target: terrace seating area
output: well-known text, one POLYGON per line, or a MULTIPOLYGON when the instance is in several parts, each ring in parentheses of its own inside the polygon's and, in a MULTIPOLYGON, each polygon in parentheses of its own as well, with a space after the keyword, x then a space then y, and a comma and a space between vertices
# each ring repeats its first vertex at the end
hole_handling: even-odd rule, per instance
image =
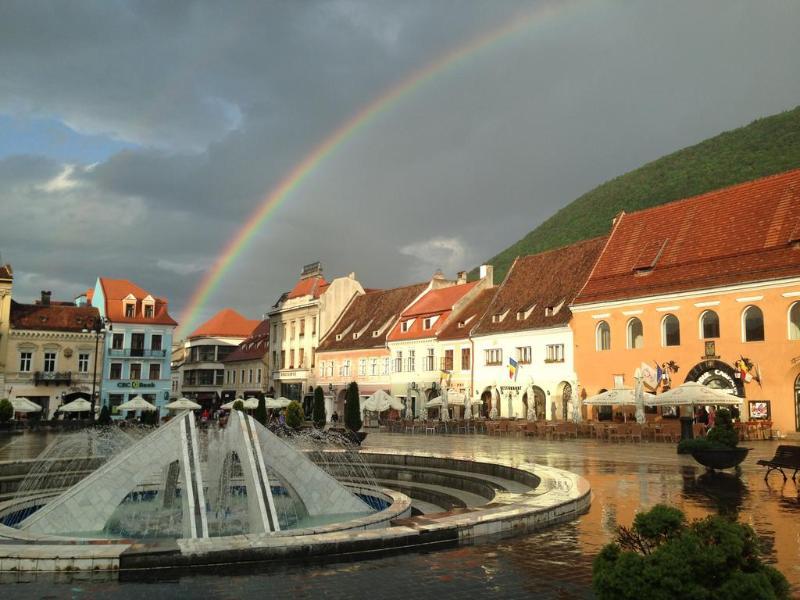
MULTIPOLYGON (((677 419, 666 419, 640 424, 636 422, 582 421, 577 423, 570 421, 531 421, 519 419, 501 419, 491 420, 482 418, 469 420, 381 420, 379 424, 380 431, 413 435, 474 434, 503 437, 530 437, 551 440, 563 440, 583 438, 594 439, 610 443, 628 443, 657 442, 677 443, 681 437, 681 422, 677 419)), ((754 436, 741 439, 771 439, 767 437, 754 437, 767 434, 768 428, 763 425, 757 427, 751 423, 741 423, 740 435, 754 436)), ((693 425, 694 437, 705 437, 707 426, 698 423, 693 425)))

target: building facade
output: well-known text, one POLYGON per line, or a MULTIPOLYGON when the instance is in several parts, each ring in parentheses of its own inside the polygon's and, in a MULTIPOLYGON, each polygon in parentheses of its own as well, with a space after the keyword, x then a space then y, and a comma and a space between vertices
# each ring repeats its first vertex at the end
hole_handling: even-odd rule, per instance
POLYGON ((235 350, 221 361, 224 367, 224 381, 222 399, 225 402, 239 398, 264 398, 269 395, 274 397, 274 390, 269 387, 269 344, 270 324, 269 320, 265 318, 235 350))
POLYGON ((248 319, 231 308, 224 308, 188 335, 184 343, 184 351, 182 361, 178 369, 182 395, 195 401, 205 408, 212 409, 233 398, 232 394, 234 390, 229 390, 228 397, 223 397, 225 386, 225 361, 253 332, 261 322, 257 320, 248 319))
POLYGON ((100 319, 99 311, 92 307, 79 307, 70 302, 52 302, 50 292, 42 292, 40 300, 33 304, 24 304, 12 301, 10 308, 10 326, 6 337, 5 378, 2 397, 25 397, 43 408, 38 417, 52 419, 58 407, 79 398, 91 400, 91 394, 98 389, 102 368, 103 345, 100 338, 91 329, 100 319))
POLYGON ((365 292, 353 273, 336 279, 329 283, 324 279, 320 262, 305 266, 299 279, 291 291, 282 296, 268 315, 271 327, 270 338, 271 352, 270 359, 272 367, 271 384, 277 395, 302 402, 306 414, 310 414, 316 378, 316 352, 319 344, 353 298, 365 292))
MULTIPOLYGON (((94 288, 88 291, 85 300, 98 310, 105 323, 103 374, 100 398, 101 404, 110 408, 113 415, 117 415, 117 406, 139 395, 158 407, 162 415, 166 414, 165 404, 169 403, 171 386, 170 360, 173 332, 178 323, 169 315, 167 300, 155 296, 128 280, 99 277, 94 288)), ((78 304, 83 303, 85 298, 78 298, 78 304)))
POLYGON ((438 272, 429 283, 428 291, 402 313, 398 322, 392 329, 387 338, 387 346, 390 353, 392 369, 391 384, 391 395, 399 398, 414 416, 421 416, 427 402, 440 395, 443 383, 447 378, 447 374, 442 372, 441 365, 442 356, 436 353, 440 348, 437 337, 438 332, 447 325, 450 319, 475 299, 482 290, 492 285, 491 280, 485 276, 475 282, 466 282, 466 273, 459 273, 457 280, 448 280, 438 272))
POLYGON ((368 396, 380 389, 389 393, 391 388, 391 365, 389 351, 386 345, 386 337, 398 321, 402 312, 422 295, 428 287, 427 282, 393 289, 371 291, 354 297, 339 319, 321 341, 316 353, 317 385, 322 386, 326 399, 326 415, 329 422, 334 411, 343 419, 346 389, 350 382, 357 381, 362 396, 368 396))
POLYGON ((0 395, 5 396, 5 374, 7 366, 6 363, 9 331, 10 327, 10 313, 12 296, 13 278, 13 271, 10 264, 0 265, 0 395))
POLYGON ((578 383, 573 351, 572 317, 569 305, 585 283, 605 244, 605 238, 595 238, 569 246, 516 259, 490 304, 471 331, 474 348, 475 401, 479 401, 484 414, 494 417, 508 417, 539 420, 570 419, 576 406, 574 402, 578 383))
POLYGON ((697 381, 743 398, 742 419, 768 419, 783 435, 800 433, 800 207, 800 169, 618 217, 606 247, 592 275, 574 303, 576 366, 589 396, 617 385, 632 385, 635 372, 644 365, 658 365, 664 373, 656 391, 688 381, 697 381))

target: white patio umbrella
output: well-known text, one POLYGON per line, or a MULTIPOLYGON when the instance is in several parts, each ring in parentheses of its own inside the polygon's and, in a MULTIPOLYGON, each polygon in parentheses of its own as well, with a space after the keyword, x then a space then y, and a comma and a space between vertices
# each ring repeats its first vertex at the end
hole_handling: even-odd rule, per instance
POLYGON ((91 403, 85 399, 82 398, 78 398, 58 408, 58 412, 74 412, 78 413, 83 412, 91 412, 92 408, 91 403))
POLYGON ((408 419, 413 419, 414 416, 412 408, 412 400, 411 396, 406 398, 405 413, 405 418, 408 419))
POLYGON ((134 411, 154 411, 158 409, 152 404, 139 395, 138 395, 130 400, 119 405, 117 410, 134 411))
POLYGON ((469 394, 464 394, 464 415, 465 419, 470 420, 472 417, 472 402, 469 394))
POLYGON ((279 409, 287 407, 292 401, 284 397, 280 397, 278 398, 266 398, 265 402, 267 409, 279 409))
POLYGON ((449 391, 445 388, 442 392, 442 408, 440 412, 440 416, 441 420, 445 421, 449 421, 449 391))
MULTIPOLYGON (((590 397, 583 401, 583 405, 596 406, 606 405, 619 406, 627 406, 636 404, 635 390, 631 388, 614 388, 594 396, 590 397)), ((645 405, 653 405, 654 394, 643 392, 643 397, 645 405)))
POLYGON ((439 407, 443 406, 443 400, 442 396, 438 396, 426 402, 426 407, 439 407))
POLYGON ((23 413, 41 412, 42 408, 41 406, 35 403, 24 397, 12 398, 11 402, 14 408, 14 412, 23 413))
POLYGON ((636 408, 635 416, 637 423, 642 424, 646 423, 644 396, 644 385, 642 377, 640 376, 636 378, 635 390, 636 408))
POLYGON ((248 397, 244 402, 244 408, 248 410, 253 410, 258 408, 259 399, 254 397, 248 397))
POLYGON ((165 407, 170 410, 197 410, 201 408, 201 405, 187 398, 183 397, 167 404, 165 407))
POLYGON ((402 403, 396 398, 390 395, 383 390, 379 389, 360 404, 363 411, 364 410, 374 412, 383 412, 391 408, 399 411, 404 408, 402 403))
POLYGON ((658 395, 657 395, 651 404, 657 406, 700 405, 725 405, 741 404, 743 399, 718 389, 711 388, 696 382, 687 382, 658 395))

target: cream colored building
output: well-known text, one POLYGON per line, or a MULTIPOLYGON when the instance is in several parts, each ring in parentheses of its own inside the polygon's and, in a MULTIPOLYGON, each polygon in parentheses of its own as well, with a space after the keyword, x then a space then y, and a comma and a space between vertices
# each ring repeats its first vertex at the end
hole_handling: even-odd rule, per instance
POLYGON ((222 360, 225 369, 222 397, 225 402, 239 398, 247 399, 251 397, 262 398, 266 397, 270 391, 269 376, 269 337, 270 325, 269 320, 265 318, 253 331, 232 353, 222 360))
POLYGON ((5 356, 5 378, 2 396, 11 398, 25 397, 42 407, 41 418, 48 419, 53 417, 58 407, 77 398, 91 399, 92 390, 99 396, 102 374, 103 333, 97 337, 90 329, 100 318, 98 309, 86 306, 76 306, 70 302, 51 302, 50 292, 42 292, 41 300, 33 304, 10 303, 10 324, 5 356))
POLYGON ((271 384, 277 395, 303 402, 305 411, 310 414, 313 388, 316 384, 315 357, 317 346, 337 320, 354 297, 366 293, 353 272, 345 277, 339 277, 329 283, 323 278, 321 263, 314 263, 304 267, 300 278, 292 290, 281 297, 268 315, 271 327, 270 338, 271 384))
POLYGON ((13 278, 13 272, 10 265, 2 265, 0 268, 0 396, 5 396, 5 380, 6 362, 10 323, 10 316, 11 298, 13 278))

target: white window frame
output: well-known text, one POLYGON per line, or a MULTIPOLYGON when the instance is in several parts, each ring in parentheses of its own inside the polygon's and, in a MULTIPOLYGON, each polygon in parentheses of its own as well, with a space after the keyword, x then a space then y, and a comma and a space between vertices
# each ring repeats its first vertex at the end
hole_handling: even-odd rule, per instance
POLYGON ((58 352, 51 350, 45 350, 43 356, 43 372, 48 373, 53 373, 57 372, 57 364, 58 352), (52 369, 48 371, 48 355, 52 356, 52 369))
POLYGON ((366 358, 362 358, 360 359, 359 360, 359 376, 366 376, 367 374, 367 362, 366 358))
POLYGON ((612 345, 611 340, 611 328, 609 323, 605 320, 601 320, 596 324, 595 331, 596 351, 607 351, 611 350, 612 345), (603 347, 603 342, 601 330, 604 324, 608 329, 608 347, 603 347))
POLYGON ((766 326, 763 309, 756 305, 749 305, 742 310, 740 320, 741 318, 741 336, 742 342, 761 342, 766 341, 766 326), (762 327, 764 335, 762 340, 747 340, 746 335, 746 314, 752 309, 757 309, 761 314, 762 327))
POLYGON ((661 343, 662 347, 681 347, 681 328, 680 319, 676 315, 672 313, 667 313, 661 320, 661 343), (667 344, 667 320, 673 317, 676 321, 678 326, 678 344, 667 344))
POLYGON ((521 346, 516 348, 517 358, 517 362, 520 364, 531 364, 532 360, 532 346, 521 346))
POLYGON ((22 350, 18 353, 20 354, 19 368, 20 366, 19 373, 29 373, 32 371, 33 359, 33 351, 29 350, 22 350), (23 368, 25 360, 27 363, 27 368, 23 368))
POLYGON ((545 362, 550 363, 561 363, 565 362, 565 346, 562 342, 558 344, 546 344, 546 358, 545 362))
POLYGON ((643 348, 644 344, 644 330, 642 321, 637 317, 633 317, 628 320, 626 327, 626 345, 627 349, 639 349, 643 348), (635 340, 632 334, 632 326, 634 322, 638 322, 641 328, 641 346, 635 346, 635 340))
POLYGON ((719 328, 719 314, 715 311, 710 309, 706 309, 701 312, 698 319, 698 329, 699 339, 704 340, 712 340, 719 339, 721 335, 721 326, 720 329, 718 337, 706 337, 704 334, 704 320, 706 316, 710 314, 714 314, 717 318, 717 323, 719 328))
POLYGON ((790 304, 787 315, 788 332, 787 330, 788 339, 793 341, 800 340, 800 301, 790 304), (792 312, 796 309, 797 311, 797 321, 795 324, 792 320, 792 312), (796 332, 792 331, 795 326, 796 332))

